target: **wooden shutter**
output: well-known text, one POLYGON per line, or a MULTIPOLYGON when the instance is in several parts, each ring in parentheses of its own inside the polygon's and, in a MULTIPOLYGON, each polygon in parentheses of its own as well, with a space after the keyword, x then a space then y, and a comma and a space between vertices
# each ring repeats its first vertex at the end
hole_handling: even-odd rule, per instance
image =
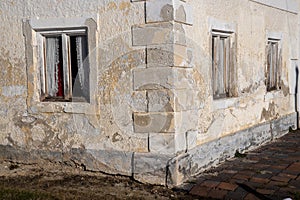
POLYGON ((278 65, 277 74, 277 89, 280 89, 281 87, 281 82, 282 66, 282 51, 280 46, 278 44, 278 63, 277 67, 278 65))
POLYGON ((229 59, 229 95, 230 97, 237 96, 237 87, 236 83, 237 77, 236 79, 237 74, 236 63, 236 43, 234 34, 233 33, 231 39, 229 42, 230 46, 229 59))
POLYGON ((219 61, 217 69, 217 83, 218 93, 220 97, 224 97, 225 93, 226 95, 225 88, 225 54, 225 40, 224 38, 220 38, 219 41, 219 61))
POLYGON ((225 44, 224 57, 224 85, 226 96, 230 96, 230 90, 231 86, 230 79, 231 75, 230 68, 231 70, 230 59, 230 37, 228 37, 224 39, 225 44))
POLYGON ((272 59, 271 54, 272 54, 271 51, 271 44, 269 41, 266 47, 266 51, 267 59, 265 73, 265 83, 268 91, 270 88, 270 70, 272 61, 271 57, 272 59))
POLYGON ((272 55, 271 53, 272 61, 272 65, 270 66, 271 72, 270 77, 271 75, 271 88, 273 89, 277 89, 277 74, 278 70, 277 72, 278 66, 278 43, 272 43, 271 51, 272 55))
POLYGON ((213 36, 212 40, 213 44, 213 53, 212 57, 213 65, 213 70, 212 68, 213 74, 212 78, 213 84, 213 94, 216 98, 219 91, 217 85, 218 87, 218 74, 217 72, 219 64, 219 37, 217 36, 213 36))

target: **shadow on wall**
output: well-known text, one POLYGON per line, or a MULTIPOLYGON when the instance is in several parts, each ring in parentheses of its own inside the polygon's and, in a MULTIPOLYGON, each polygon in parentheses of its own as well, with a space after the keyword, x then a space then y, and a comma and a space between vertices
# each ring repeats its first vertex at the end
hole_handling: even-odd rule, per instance
POLYGON ((296 72, 296 77, 295 92, 295 111, 297 114, 297 129, 299 129, 299 119, 298 104, 298 97, 297 99, 298 91, 298 82, 299 70, 297 65, 295 70, 296 72))

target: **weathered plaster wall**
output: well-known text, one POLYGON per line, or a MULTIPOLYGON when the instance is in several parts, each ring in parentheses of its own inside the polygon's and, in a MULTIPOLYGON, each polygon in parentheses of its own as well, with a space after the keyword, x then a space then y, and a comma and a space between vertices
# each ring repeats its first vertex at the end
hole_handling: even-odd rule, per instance
MULTIPOLYGON (((18 1, 1 1, 0 6, 1 31, 0 58, 1 75, 0 88, 0 100, 1 104, 0 121, 1 125, 0 144, 5 145, 10 145, 30 151, 36 149, 48 151, 67 152, 74 148, 98 150, 104 149, 109 150, 131 151, 143 152, 148 151, 148 134, 133 135, 132 111, 144 109, 145 103, 139 98, 145 94, 133 91, 131 70, 145 63, 145 51, 132 47, 131 34, 131 27, 136 24, 144 23, 144 4, 133 4, 129 1, 94 0, 89 2, 79 1, 18 1), (73 103, 49 103, 39 110, 32 110, 28 96, 38 99, 39 78, 33 78, 38 71, 36 67, 27 66, 25 56, 30 48, 35 45, 34 41, 27 46, 24 35, 26 31, 22 22, 26 20, 50 20, 72 19, 76 18, 91 18, 97 23, 97 45, 95 51, 89 52, 94 55, 96 51, 99 62, 97 66, 90 66, 97 69, 97 78, 93 80, 93 84, 97 86, 94 111, 86 115, 77 113, 67 108, 73 103)), ((37 62, 34 57, 33 63, 37 62)))
POLYGON ((8 158, 31 162, 40 157, 61 162, 72 162, 91 170, 129 175, 140 181, 154 183, 175 185, 206 168, 234 154, 235 150, 245 150, 264 143, 284 134, 290 126, 295 126, 293 70, 298 62, 299 50, 299 42, 298 17, 296 13, 277 8, 279 4, 271 6, 248 0, 147 0, 92 0, 87 3, 79 0, 36 1, 6 0, 0 3, 1 34, 3 38, 0 44, 0 69, 2 73, 0 83, 0 143, 7 153, 0 152, 0 157, 8 158), (91 104, 53 102, 39 103, 39 85, 37 61, 31 51, 35 51, 34 24, 55 22, 64 23, 70 22, 74 19, 91 19, 90 23, 95 25, 95 48, 89 52, 95 61, 95 65, 91 66, 95 75, 91 82, 95 86, 91 104), (213 100, 211 84, 211 71, 210 32, 212 27, 224 27, 233 31, 236 37, 237 97, 217 100, 213 100), (267 93, 264 81, 264 72, 266 56, 265 49, 267 38, 271 34, 280 35, 282 40, 283 64, 281 90, 267 93))
POLYGON ((244 0, 242 1, 196 1, 190 0, 189 4, 193 5, 194 9, 200 12, 194 12, 194 24, 191 28, 187 29, 187 35, 194 50, 193 56, 196 70, 205 78, 206 92, 203 98, 207 100, 204 107, 200 112, 199 119, 199 134, 197 140, 199 144, 230 134, 242 129, 292 113, 295 111, 294 97, 290 83, 293 77, 288 74, 292 65, 291 59, 298 59, 298 27, 296 26, 298 19, 297 14, 285 11, 251 1, 244 0), (237 82, 238 94, 236 98, 213 100, 211 88, 210 32, 212 26, 221 26, 218 24, 224 24, 233 27, 236 38, 237 50, 236 48, 237 60, 237 82), (282 50, 283 54, 282 75, 282 87, 280 91, 266 92, 264 71, 266 60, 266 44, 269 33, 278 33, 282 34, 282 50))

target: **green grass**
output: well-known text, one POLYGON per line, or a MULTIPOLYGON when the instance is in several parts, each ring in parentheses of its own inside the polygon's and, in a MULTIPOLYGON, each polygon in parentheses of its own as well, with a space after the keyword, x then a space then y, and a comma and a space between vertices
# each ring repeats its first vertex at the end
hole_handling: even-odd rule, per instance
POLYGON ((35 191, 31 191, 16 189, 8 188, 4 188, 0 187, 0 199, 3 200, 55 200, 56 198, 46 193, 39 192, 35 191))
POLYGON ((300 193, 299 192, 295 192, 294 195, 294 199, 296 200, 300 200, 300 193))

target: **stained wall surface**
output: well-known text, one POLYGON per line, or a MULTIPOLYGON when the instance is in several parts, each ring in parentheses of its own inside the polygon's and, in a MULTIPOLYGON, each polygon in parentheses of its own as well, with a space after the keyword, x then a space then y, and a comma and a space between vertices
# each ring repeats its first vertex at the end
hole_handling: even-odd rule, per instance
MULTIPOLYGON (((298 40, 298 15, 292 10, 284 10, 289 2, 281 3, 277 8, 270 4, 263 4, 259 1, 190 1, 194 8, 193 18, 194 22, 193 27, 188 29, 188 36, 192 44, 196 46, 193 54, 196 69, 202 76, 206 86, 206 93, 203 97, 206 102, 204 108, 200 111, 198 143, 201 143, 230 134, 239 130, 248 128, 256 124, 262 123, 295 112, 295 68, 299 55, 298 40), (237 92, 237 97, 217 100, 213 100, 212 93, 211 79, 212 75, 211 68, 211 48, 210 35, 212 29, 218 29, 231 31, 235 33, 236 47, 236 71, 237 80, 236 84, 237 92), (280 37, 282 46, 282 66, 281 89, 276 91, 267 92, 265 81, 266 56, 266 48, 268 37, 280 37)), ((296 6, 298 2, 292 0, 290 3, 296 6)))
POLYGON ((0 143, 3 150, 0 157, 21 160, 30 161, 40 158, 79 165, 91 170, 128 175, 144 182, 175 185, 234 154, 236 150, 242 151, 262 144, 286 133, 290 127, 296 128, 295 98, 296 78, 296 70, 299 54, 299 1, 235 0, 101 0, 82 1, 78 0, 57 0, 53 1, 41 0, 26 1, 20 0, 5 0, 0 2, 0 31, 1 35, 0 50, 0 143), (41 102, 39 49, 37 31, 44 29, 53 30, 64 27, 70 29, 79 26, 88 27, 89 43, 90 78, 91 99, 89 103, 71 102, 41 102), (213 30, 231 33, 234 37, 234 60, 235 68, 234 97, 218 99, 214 99, 212 93, 212 45, 211 38, 213 30), (268 38, 280 39, 282 53, 280 89, 275 91, 267 92, 265 83, 266 49, 268 38))

